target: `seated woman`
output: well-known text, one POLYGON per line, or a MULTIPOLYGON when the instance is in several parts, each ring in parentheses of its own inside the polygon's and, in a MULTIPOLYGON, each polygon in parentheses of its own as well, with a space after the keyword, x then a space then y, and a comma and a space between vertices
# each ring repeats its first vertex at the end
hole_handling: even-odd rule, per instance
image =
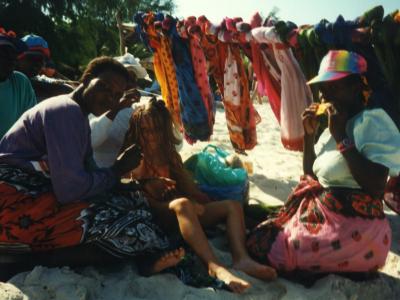
MULTIPOLYGON (((109 168, 97 168, 92 162, 92 155, 88 114, 100 115, 116 106, 124 91, 129 76, 122 64, 108 57, 100 57, 91 61, 83 74, 80 86, 70 94, 58 96, 44 101, 24 113, 0 142, 0 229, 0 243, 2 252, 40 252, 86 244, 98 246, 115 257, 129 258, 139 254, 164 251, 169 247, 168 239, 153 221, 145 196, 132 185, 124 186, 119 182, 121 176, 138 165, 141 159, 140 149, 136 146, 127 149, 117 161, 109 168)), ((183 254, 183 249, 167 254, 154 264, 154 272, 177 263, 183 254)), ((84 257, 78 253, 68 259, 69 264, 93 262, 100 250, 95 249, 92 253, 84 257)))
POLYGON ((272 266, 282 273, 297 270, 316 272, 362 272, 375 271, 384 265, 391 243, 391 231, 383 210, 382 197, 388 174, 398 174, 400 170, 400 137, 399 132, 391 118, 381 108, 369 109, 367 103, 367 84, 362 75, 367 70, 367 64, 364 58, 355 53, 342 50, 329 52, 322 60, 318 75, 308 83, 317 84, 324 99, 330 105, 327 111, 328 117, 328 127, 322 134, 314 148, 314 141, 318 126, 318 104, 311 105, 302 115, 305 133, 304 142, 303 176, 277 217, 267 220, 260 224, 250 234, 247 240, 247 248, 252 257, 258 261, 272 266))
POLYGON ((243 212, 240 203, 233 201, 225 201, 211 202, 207 196, 198 190, 189 173, 185 171, 180 155, 176 151, 175 146, 178 142, 174 136, 172 126, 172 119, 163 101, 152 99, 147 104, 136 109, 132 116, 129 129, 125 138, 123 149, 133 144, 139 144, 143 150, 144 158, 140 166, 131 173, 134 178, 141 179, 156 177, 162 177, 172 179, 177 184, 173 190, 160 188, 150 191, 149 203, 160 225, 164 229, 168 231, 175 231, 179 230, 183 238, 207 266, 210 275, 223 281, 235 292, 240 293, 249 287, 249 283, 237 277, 218 261, 209 244, 203 228, 215 225, 221 222, 226 222, 233 258, 233 268, 243 271, 248 274, 266 280, 276 278, 276 273, 272 268, 258 264, 249 257, 245 248, 245 230, 243 212), (160 201, 160 190, 163 191, 164 201, 160 201))

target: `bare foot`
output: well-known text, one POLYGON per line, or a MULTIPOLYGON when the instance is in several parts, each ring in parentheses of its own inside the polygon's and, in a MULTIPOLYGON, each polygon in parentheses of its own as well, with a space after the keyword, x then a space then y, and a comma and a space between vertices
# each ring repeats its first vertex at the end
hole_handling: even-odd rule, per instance
POLYGON ((251 286, 248 282, 233 275, 230 271, 223 267, 218 265, 210 265, 209 268, 209 275, 217 278, 222 281, 235 293, 241 294, 251 286))
POLYGON ((264 265, 260 264, 248 257, 240 260, 238 262, 234 263, 233 268, 244 272, 249 275, 262 280, 272 280, 276 279, 277 275, 276 270, 271 267, 264 265))
POLYGON ((178 248, 178 249, 168 252, 159 257, 155 259, 150 256, 146 256, 138 258, 137 262, 139 273, 143 276, 150 276, 159 273, 167 268, 172 267, 178 264, 181 260, 185 254, 184 248, 178 248))
POLYGON ((162 271, 167 268, 172 267, 178 264, 184 256, 185 252, 184 248, 179 248, 177 249, 166 253, 162 256, 156 261, 154 263, 152 267, 153 273, 153 274, 158 273, 162 271))

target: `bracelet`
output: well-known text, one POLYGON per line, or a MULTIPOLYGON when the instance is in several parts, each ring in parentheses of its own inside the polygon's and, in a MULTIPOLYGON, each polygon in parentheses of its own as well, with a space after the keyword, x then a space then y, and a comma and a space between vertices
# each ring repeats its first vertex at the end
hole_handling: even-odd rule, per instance
POLYGON ((342 141, 337 144, 337 150, 341 153, 343 153, 355 147, 355 145, 353 141, 348 138, 344 138, 342 141))

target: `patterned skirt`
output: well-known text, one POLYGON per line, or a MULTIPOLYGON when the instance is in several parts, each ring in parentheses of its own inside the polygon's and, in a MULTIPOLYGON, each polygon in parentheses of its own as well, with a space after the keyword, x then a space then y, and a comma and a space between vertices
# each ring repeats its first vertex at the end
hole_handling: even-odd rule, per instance
POLYGON ((86 243, 95 243, 113 255, 119 257, 127 257, 169 249, 169 241, 167 237, 155 223, 146 199, 141 192, 111 193, 104 195, 97 201, 90 202, 78 201, 63 205, 57 202, 50 180, 40 172, 30 173, 17 168, 4 165, 0 165, 0 251, 12 253, 35 251, 44 251, 86 243))
POLYGON ((382 200, 373 198, 359 190, 342 188, 324 189, 319 183, 308 176, 303 176, 300 182, 293 192, 289 197, 287 202, 276 217, 267 220, 258 225, 249 235, 247 241, 247 248, 252 257, 262 263, 268 264, 283 272, 288 272, 296 270, 304 270, 314 272, 359 272, 374 271, 383 266, 391 246, 391 230, 384 214, 382 200))

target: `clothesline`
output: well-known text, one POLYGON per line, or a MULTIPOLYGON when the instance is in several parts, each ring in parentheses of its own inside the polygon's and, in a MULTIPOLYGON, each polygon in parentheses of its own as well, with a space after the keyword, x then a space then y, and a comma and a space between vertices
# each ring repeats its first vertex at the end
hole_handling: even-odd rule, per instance
POLYGON ((158 97, 159 97, 162 95, 153 93, 143 90, 139 89, 135 89, 138 91, 141 93, 142 93, 155 96, 158 97))

